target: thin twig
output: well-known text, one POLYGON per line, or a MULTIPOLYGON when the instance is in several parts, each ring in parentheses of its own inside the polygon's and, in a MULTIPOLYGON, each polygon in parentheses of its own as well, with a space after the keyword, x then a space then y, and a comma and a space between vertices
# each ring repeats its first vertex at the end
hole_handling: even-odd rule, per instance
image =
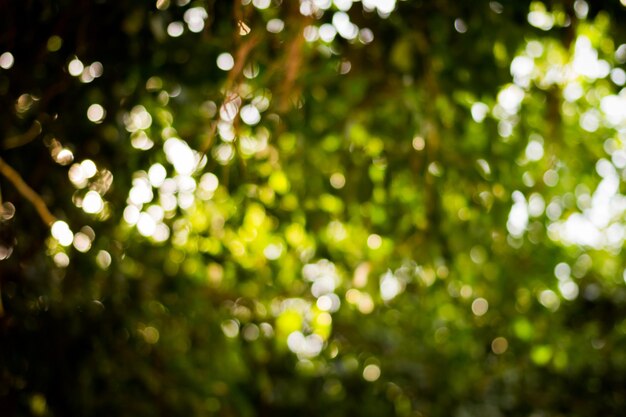
POLYGON ((13 184, 20 194, 28 200, 34 206, 44 223, 49 226, 57 220, 50 212, 47 206, 41 197, 25 182, 17 171, 16 171, 1 158, 0 159, 0 173, 8 179, 13 184))
POLYGON ((5 139, 2 143, 2 147, 5 149, 11 149, 19 147, 24 145, 30 142, 36 138, 42 131, 41 123, 37 120, 35 120, 30 128, 24 134, 18 135, 5 139))
POLYGON ((303 56, 302 58, 304 42, 305 40, 301 30, 298 30, 295 37, 290 43, 286 57, 285 74, 285 78, 282 84, 281 91, 281 97, 279 107, 280 111, 285 112, 288 110, 290 97, 302 64, 303 56))
MULTIPOLYGON (((261 39, 261 35, 249 37, 246 42, 242 43, 237 50, 235 54, 235 64, 229 73, 224 87, 225 95, 224 99, 218 108, 218 113, 220 108, 234 98, 233 97, 230 91, 234 89, 247 61, 248 56, 261 39)), ((216 133, 217 122, 213 122, 208 135, 204 142, 199 148, 199 152, 201 156, 205 155, 209 151, 213 144, 216 133)))

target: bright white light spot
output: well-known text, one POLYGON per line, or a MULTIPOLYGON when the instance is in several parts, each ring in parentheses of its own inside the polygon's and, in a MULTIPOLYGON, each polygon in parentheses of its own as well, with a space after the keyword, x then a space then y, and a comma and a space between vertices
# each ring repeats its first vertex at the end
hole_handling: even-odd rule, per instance
POLYGON ((586 18, 589 11, 589 6, 587 2, 583 0, 576 0, 574 3, 574 8, 576 15, 578 19, 584 19, 586 18))
POLYGON ((146 211, 157 223, 163 220, 164 216, 164 211, 162 207, 158 205, 152 205, 148 207, 146 211))
POLYGON ((83 174, 85 178, 92 178, 97 172, 97 168, 95 164, 92 160, 87 159, 83 161, 82 161, 80 165, 83 174))
POLYGON ((359 32, 359 39, 363 44, 367 44, 371 43, 374 39, 374 35, 371 29, 367 28, 362 28, 359 32))
POLYGON ((80 76, 82 73, 84 69, 84 65, 83 64, 78 58, 74 58, 68 65, 68 69, 69 73, 73 76, 80 76))
POLYGON ((415 150, 420 151, 424 149, 426 144, 424 138, 420 136, 415 136, 412 141, 412 146, 415 150))
POLYGON ((144 236, 148 237, 153 235, 156 229, 156 223, 152 217, 148 213, 142 212, 144 213, 140 213, 139 218, 137 222, 137 228, 140 234, 144 236))
POLYGON ((510 121, 504 120, 503 120, 499 122, 497 127, 499 135, 504 138, 507 138, 511 136, 513 132, 513 125, 510 121))
POLYGON ((131 225, 132 225, 136 224, 139 219, 140 210, 135 206, 134 205, 130 205, 125 208, 125 209, 123 213, 123 217, 126 222, 131 225))
POLYGON ((263 252, 264 256, 269 260, 275 260, 279 259, 282 254, 283 250, 283 248, 282 244, 271 244, 266 246, 263 252))
POLYGON ((622 86, 626 83, 626 73, 623 69, 619 68, 613 68, 615 69, 611 70, 610 76, 612 81, 617 85, 622 86))
POLYGON ((331 175, 330 179, 330 183, 332 187, 336 189, 340 189, 344 187, 346 182, 345 176, 343 174, 339 173, 335 173, 331 175))
POLYGON ((177 183, 174 179, 170 178, 167 178, 163 183, 161 187, 160 188, 161 194, 172 194, 176 192, 177 190, 177 183))
POLYGON ((313 4, 308 0, 304 0, 306 1, 301 1, 299 10, 302 15, 305 16, 309 16, 313 15, 315 10, 313 4))
POLYGON ((91 239, 85 234, 81 232, 79 232, 75 234, 73 241, 73 246, 80 252, 86 253, 91 247, 91 239))
POLYGON ((266 110, 269 108, 270 102, 271 93, 267 92, 266 93, 266 94, 253 97, 252 104, 261 112, 266 110))
POLYGON ((176 197, 172 194, 166 194, 162 193, 159 197, 159 203, 164 210, 167 211, 171 211, 175 210, 178 204, 178 201, 176 197))
POLYGON ((154 142, 147 136, 145 132, 141 131, 136 133, 132 135, 131 140, 131 144, 135 149, 144 150, 149 150, 154 146, 154 142))
POLYGON ((553 27, 554 23, 554 17, 550 14, 544 11, 532 11, 528 13, 527 19, 529 23, 533 26, 545 31, 549 30, 553 27))
POLYGON ((248 79, 252 79, 256 78, 259 74, 260 72, 260 68, 258 64, 254 63, 249 63, 244 67, 243 72, 244 76, 248 79))
POLYGON ((152 186, 156 188, 161 186, 165 179, 167 174, 165 168, 160 163, 154 163, 150 168, 148 172, 149 181, 152 186))
POLYGON ((379 249, 382 245, 382 237, 377 234, 372 234, 368 236, 367 240, 367 244, 370 249, 374 250, 379 249))
POLYGON ((440 177, 443 173, 443 166, 436 161, 434 161, 429 164, 428 169, 429 174, 430 174, 436 177, 440 177))
POLYGON ((543 158, 544 152, 543 144, 539 141, 535 140, 531 140, 528 144, 525 151, 526 158, 531 161, 537 161, 543 158))
POLYGON ((612 162, 616 167, 621 169, 626 167, 626 151, 621 149, 619 150, 613 151, 611 158, 612 162))
POLYGON ((602 235, 596 226, 587 218, 581 214, 575 213, 568 217, 566 221, 556 225, 559 239, 568 242, 597 248, 601 247, 602 235))
POLYGON ((364 9, 371 11, 376 9, 381 17, 386 18, 395 8, 396 4, 396 0, 363 0, 363 5, 364 9))
POLYGON ((163 242, 167 240, 169 238, 170 234, 170 230, 168 226, 162 223, 158 223, 156 227, 155 231, 152 236, 153 239, 158 242, 163 242))
POLYGON ((178 196, 177 203, 179 207, 183 209, 187 209, 191 207, 193 204, 195 200, 194 194, 190 193, 180 193, 178 196))
POLYGON ((579 287, 575 282, 571 281, 565 281, 558 284, 559 290, 564 298, 571 301, 577 298, 579 294, 579 287))
POLYGON ((225 335, 230 338, 236 338, 239 333, 239 324, 237 321, 230 319, 232 320, 225 320, 221 325, 222 330, 225 335))
POLYGON ((528 209, 524 195, 519 191, 514 191, 512 195, 514 202, 508 217, 507 228, 510 234, 516 237, 522 236, 528 224, 528 209))
POLYGON ((81 164, 75 163, 70 168, 68 171, 68 176, 70 180, 74 185, 74 186, 78 188, 82 188, 86 186, 88 182, 88 180, 82 168, 81 164))
POLYGON ((545 172, 543 176, 543 180, 546 185, 550 187, 553 187, 557 185, 559 181, 559 175, 557 171, 553 169, 550 169, 545 172))
POLYGON ((323 41, 328 43, 333 41, 337 33, 336 29, 332 24, 324 23, 326 24, 322 24, 319 28, 319 36, 323 41))
POLYGON ((384 301, 388 301, 394 298, 403 291, 404 288, 403 284, 391 271, 387 271, 383 276, 381 276, 379 288, 381 297, 384 301))
POLYGON ((457 32, 462 34, 467 32, 468 29, 467 25, 463 19, 457 18, 454 22, 454 27, 457 32))
POLYGON ((215 158, 220 164, 224 165, 228 164, 235 155, 235 151, 233 146, 229 143, 225 143, 220 145, 215 148, 213 154, 215 158))
POLYGON ((552 200, 546 209, 546 214, 550 220, 555 221, 559 219, 563 213, 563 207, 561 207, 561 205, 558 200, 552 200))
POLYGON ((618 63, 622 64, 626 62, 626 44, 621 44, 616 50, 614 56, 615 54, 615 59, 618 63))
POLYGON ((320 325, 323 326, 330 326, 332 323, 332 316, 325 312, 321 312, 317 317, 315 321, 320 325))
MULTIPOLYGON (((337 8, 337 9, 344 12, 349 11, 353 4, 353 0, 333 0, 333 2, 337 8)), ((329 3, 331 2, 326 2, 329 3)))
POLYGON ((339 35, 346 39, 355 39, 358 35, 359 31, 357 26, 350 22, 348 14, 342 11, 339 11, 333 14, 332 22, 339 35))
POLYGON ((167 32, 169 36, 174 37, 179 37, 183 34, 184 30, 184 26, 181 21, 176 21, 170 23, 167 28, 167 32))
POLYGON ((583 96, 584 90, 581 85, 577 82, 569 82, 563 91, 563 95, 566 101, 573 102, 577 100, 583 96))
POLYGON ((531 217, 538 217, 542 215, 545 209, 545 202, 542 196, 537 193, 532 193, 529 199, 528 206, 528 211, 531 217))
POLYGON ((226 101, 220 108, 220 118, 222 122, 227 122, 224 124, 219 124, 218 127, 220 133, 223 137, 225 132, 234 131, 232 128, 232 124, 239 110, 239 107, 241 103, 241 99, 239 97, 235 97, 237 98, 226 101))
MULTIPOLYGON (((602 178, 612 180, 616 177, 616 171, 609 161, 603 158, 598 160, 596 164, 596 171, 602 178)), ((617 184, 612 183, 610 188, 613 189, 617 184)), ((614 193, 614 191, 611 192, 614 193)))
POLYGON ((352 65, 350 61, 346 59, 342 60, 339 66, 339 73, 343 75, 349 73, 352 67, 352 65))
POLYGON ((507 87, 500 92, 497 97, 498 101, 500 105, 508 114, 513 115, 517 113, 520 107, 525 95, 524 91, 519 86, 512 84, 507 87))
POLYGON ((475 122, 480 123, 485 119, 489 111, 489 107, 485 104, 481 102, 477 102, 472 105, 471 110, 471 115, 475 122))
POLYGON ((242 332, 244 339, 248 341, 252 341, 257 340, 260 334, 259 327, 254 324, 250 323, 245 325, 242 332))
POLYGON ((11 53, 7 51, 0 55, 0 67, 4 69, 10 69, 14 64, 14 57, 11 53))
POLYGON ((91 105, 90 105, 87 111, 87 116, 90 121, 96 123, 101 123, 105 115, 105 111, 103 107, 99 104, 93 104, 91 105))
POLYGON ((539 295, 539 300, 542 305, 552 311, 556 311, 560 305, 560 301, 557 295, 554 291, 550 290, 543 290, 539 295))
POLYGON ((332 0, 312 0, 315 7, 322 10, 326 10, 330 8, 333 2, 332 0))
POLYGON ((186 142, 177 138, 168 138, 164 144, 164 149, 167 159, 174 167, 177 172, 184 175, 189 175, 195 170, 198 161, 194 152, 188 145, 186 142))
POLYGON ((317 263, 313 264, 307 264, 303 267, 302 272, 305 279, 313 283, 311 289, 311 293, 317 298, 321 297, 322 295, 331 294, 335 289, 339 281, 334 264, 333 264, 326 260, 321 260, 317 263))
POLYGON ((544 49, 542 43, 538 41, 534 40, 527 42, 526 49, 526 53, 532 58, 536 58, 540 57, 543 53, 544 49))
POLYGON ((143 130, 147 129, 151 126, 152 122, 152 118, 150 114, 144 106, 139 105, 134 107, 129 114, 125 118, 126 129, 131 132, 134 132, 138 130, 143 130))
POLYGON ((62 165, 66 165, 73 161, 74 156, 72 152, 68 149, 67 148, 63 148, 56 154, 55 159, 56 162, 62 165))
POLYGON ((337 282, 336 276, 329 274, 324 274, 317 277, 313 283, 311 287, 311 294, 317 298, 323 295, 331 293, 335 290, 337 282))
POLYGON ((94 79, 89 70, 89 67, 86 67, 83 71, 79 78, 81 82, 85 83, 89 83, 93 81, 94 79))
POLYGON ((70 261, 70 259, 67 254, 66 254, 62 252, 58 252, 60 253, 55 254, 53 258, 53 260, 56 266, 61 268, 65 268, 69 265, 70 261))
POLYGON ((252 126, 258 124, 261 118, 259 111, 255 106, 249 104, 242 107, 240 111, 240 116, 243 121, 248 125, 252 126))
POLYGON ((133 181, 133 186, 129 192, 129 198, 130 202, 138 206, 150 202, 153 198, 153 194, 151 186, 146 178, 140 177, 142 178, 135 178, 133 181))
POLYGON ((319 335, 315 334, 304 336, 299 330, 290 334, 287 339, 287 344, 290 350, 295 353, 301 358, 311 358, 319 355, 323 347, 323 340, 319 335))
POLYGON ((592 109, 582 114, 579 122, 581 127, 585 130, 589 132, 595 132, 599 128, 600 124, 600 119, 596 110, 592 109))
POLYGON ((610 72, 610 65, 605 60, 598 60, 598 52, 593 48, 590 39, 582 35, 577 38, 575 45, 575 51, 573 65, 573 70, 579 74, 592 79, 605 78, 610 72))
POLYGON ((471 309, 474 315, 478 316, 482 316, 487 313, 489 306, 488 302, 486 299, 482 298, 477 298, 472 302, 471 309))
POLYGON ((210 192, 214 192, 217 188, 219 184, 219 180, 215 174, 209 172, 203 175, 200 180, 200 188, 206 191, 210 192))
POLYGON ((534 61, 532 58, 525 56, 518 56, 513 59, 511 64, 510 69, 511 74, 514 78, 515 83, 523 87, 527 87, 530 83, 530 79, 534 68, 534 61))
POLYGON ((89 66, 89 73, 93 78, 97 78, 103 75, 103 66, 100 62, 96 61, 89 66))
POLYGON ((478 159, 477 162, 478 165, 482 171, 485 175, 491 175, 491 168, 489 164, 486 160, 482 159, 478 159))
POLYGON ((224 52, 226 53, 221 53, 217 58, 217 64, 218 68, 224 71, 230 71, 234 66, 234 60, 233 56, 229 53, 224 52))
POLYGON ((381 374, 381 371, 379 366, 374 364, 370 364, 365 367, 363 371, 363 377, 366 381, 371 382, 378 380, 381 374))
POLYGON ((190 31, 196 33, 200 32, 204 29, 205 21, 208 17, 208 12, 202 7, 193 7, 184 12, 184 19, 188 26, 190 31))
POLYGON ((310 26, 305 27, 303 31, 303 35, 306 41, 308 42, 312 42, 316 41, 319 37, 319 32, 317 27, 312 25, 308 25, 310 26))
POLYGON ((565 281, 570 279, 571 269, 571 268, 567 263, 561 262, 555 266, 554 273, 556 278, 560 281, 565 281))
POLYGON ((331 298, 327 295, 322 295, 324 296, 319 297, 316 303, 317 307, 322 311, 329 311, 332 307, 332 302, 331 298))
POLYGON ((82 202, 82 209, 87 213, 92 214, 99 213, 103 209, 104 205, 103 201, 99 193, 95 191, 88 191, 85 196, 82 202))
POLYGON ((112 258, 108 251, 102 250, 100 250, 97 255, 96 257, 96 261, 98 265, 101 269, 107 269, 110 265, 112 261, 112 258))
POLYGON ((258 9, 262 9, 260 10, 266 9, 270 6, 271 2, 271 0, 252 0, 253 5, 258 9))
POLYGON ((54 238, 63 246, 68 246, 72 244, 74 236, 69 226, 66 222, 58 220, 54 223, 51 228, 51 233, 54 238))
POLYGON ((274 19, 269 20, 266 26, 266 30, 271 33, 280 33, 284 28, 284 21, 280 19, 276 18, 274 19))
POLYGON ((626 95, 608 95, 602 99, 600 106, 608 121, 608 122, 618 128, 622 123, 626 122, 626 95))

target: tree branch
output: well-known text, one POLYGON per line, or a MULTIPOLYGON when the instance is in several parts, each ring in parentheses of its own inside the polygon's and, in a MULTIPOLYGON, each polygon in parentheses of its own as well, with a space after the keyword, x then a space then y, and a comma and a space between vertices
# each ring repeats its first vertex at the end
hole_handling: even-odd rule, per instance
POLYGON ((37 120, 35 120, 29 130, 22 134, 18 135, 8 138, 3 141, 2 146, 5 149, 11 149, 19 147, 24 145, 30 142, 36 138, 40 134, 42 130, 41 123, 37 120))
POLYGON ((20 194, 30 202, 34 206, 44 223, 49 226, 57 220, 50 212, 42 198, 25 182, 17 171, 16 171, 1 158, 0 159, 0 173, 8 179, 13 184, 20 194))

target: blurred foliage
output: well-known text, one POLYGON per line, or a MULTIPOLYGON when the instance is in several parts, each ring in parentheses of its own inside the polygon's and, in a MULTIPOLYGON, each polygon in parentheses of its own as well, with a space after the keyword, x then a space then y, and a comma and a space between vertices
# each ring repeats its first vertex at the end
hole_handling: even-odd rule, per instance
POLYGON ((622 250, 626 233, 626 170, 626 31, 618 25, 626 18, 624 1, 541 1, 296 0, 31 1, 0 2, 0 196, 0 416, 321 416, 563 416, 620 415, 626 406, 626 290, 622 250), (45 204, 54 220, 41 213, 45 204))

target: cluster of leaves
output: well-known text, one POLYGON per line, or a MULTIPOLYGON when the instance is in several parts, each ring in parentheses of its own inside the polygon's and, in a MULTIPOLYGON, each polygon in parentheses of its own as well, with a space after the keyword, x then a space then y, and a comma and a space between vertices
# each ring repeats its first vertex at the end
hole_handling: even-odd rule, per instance
POLYGON ((57 0, 43 5, 30 0, 1 5, 0 72, 1 139, 0 180, 0 409, 10 416, 101 415, 263 416, 267 415, 462 416, 619 414, 626 402, 626 356, 619 348, 626 339, 626 294, 623 259, 625 197, 621 192, 626 162, 625 32, 615 25, 626 13, 618 2, 543 2, 361 1, 191 1, 122 2, 57 0))

